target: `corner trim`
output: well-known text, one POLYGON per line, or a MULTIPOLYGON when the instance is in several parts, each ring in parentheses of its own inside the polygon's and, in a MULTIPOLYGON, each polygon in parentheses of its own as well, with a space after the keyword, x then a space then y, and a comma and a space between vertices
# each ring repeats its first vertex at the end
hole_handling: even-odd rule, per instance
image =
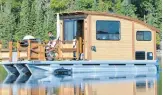
POLYGON ((135 57, 135 31, 134 22, 132 20, 132 58, 134 61, 135 57))

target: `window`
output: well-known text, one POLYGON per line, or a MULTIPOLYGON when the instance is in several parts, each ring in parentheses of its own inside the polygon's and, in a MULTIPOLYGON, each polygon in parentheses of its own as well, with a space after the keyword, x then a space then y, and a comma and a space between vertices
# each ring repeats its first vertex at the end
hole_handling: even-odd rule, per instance
POLYGON ((97 21, 96 22, 96 39, 99 40, 120 40, 120 21, 107 21, 99 20, 97 21))
POLYGON ((135 59, 138 60, 145 60, 145 52, 143 51, 136 51, 135 55, 135 59))
POLYGON ((151 32, 149 31, 137 31, 136 36, 137 41, 151 41, 151 32))
POLYGON ((72 41, 74 37, 75 35, 76 37, 76 32, 77 28, 76 30, 77 22, 76 20, 64 20, 64 40, 68 41, 72 41))

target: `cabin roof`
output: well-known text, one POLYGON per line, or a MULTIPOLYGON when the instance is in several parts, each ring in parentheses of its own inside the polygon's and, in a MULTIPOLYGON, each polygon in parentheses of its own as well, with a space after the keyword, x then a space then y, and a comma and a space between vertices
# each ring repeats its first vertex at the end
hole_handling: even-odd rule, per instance
POLYGON ((149 28, 154 31, 159 32, 160 32, 160 30, 150 25, 149 25, 146 23, 140 20, 126 16, 120 15, 113 13, 102 12, 88 11, 75 11, 71 12, 68 12, 60 13, 61 16, 74 15, 95 15, 104 16, 108 16, 115 17, 128 20, 136 22, 141 24, 149 28))

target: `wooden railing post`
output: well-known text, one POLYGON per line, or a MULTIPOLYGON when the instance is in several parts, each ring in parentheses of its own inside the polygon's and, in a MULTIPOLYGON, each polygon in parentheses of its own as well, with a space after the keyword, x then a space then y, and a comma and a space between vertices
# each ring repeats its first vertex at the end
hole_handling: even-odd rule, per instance
POLYGON ((12 49, 13 45, 12 47, 12 41, 10 41, 9 44, 9 60, 11 63, 12 59, 12 49))
POLYGON ((61 47, 62 43, 59 39, 58 46, 58 58, 61 58, 61 47))
POLYGON ((21 59, 20 58, 20 44, 18 40, 17 42, 17 60, 21 59))
POLYGON ((80 49, 79 40, 77 40, 76 45, 77 50, 76 55, 77 60, 79 60, 79 55, 80 49))
POLYGON ((45 48, 44 47, 40 42, 38 48, 39 49, 38 56, 38 60, 44 61, 45 59, 45 48))
POLYGON ((27 59, 30 60, 31 60, 31 40, 28 40, 28 49, 27 53, 29 53, 27 55, 27 59))
POLYGON ((83 52, 82 48, 83 50, 82 45, 83 45, 82 41, 82 37, 79 37, 79 53, 82 53, 83 52))
POLYGON ((42 53, 41 48, 41 44, 39 42, 38 47, 38 60, 42 60, 41 55, 42 53))

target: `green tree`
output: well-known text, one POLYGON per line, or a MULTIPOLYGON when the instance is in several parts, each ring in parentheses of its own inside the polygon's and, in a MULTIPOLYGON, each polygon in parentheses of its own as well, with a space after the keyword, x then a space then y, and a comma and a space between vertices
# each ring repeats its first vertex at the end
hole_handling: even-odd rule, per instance
MULTIPOLYGON (((162 19, 161 15, 162 17, 161 10, 161 6, 162 6, 160 2, 162 1, 160 0, 156 0, 158 1, 152 0, 144 0, 141 5, 142 7, 143 9, 144 7, 145 12, 144 17, 144 21, 149 24, 159 29, 160 29, 160 32, 162 28, 161 29, 162 23, 162 19)), ((157 36, 157 45, 159 45, 160 44, 161 36, 160 34, 162 34, 162 32, 158 33, 157 36)))
POLYGON ((15 38, 16 40, 20 40, 25 36, 23 35, 27 35, 31 33, 29 32, 30 30, 30 22, 29 24, 30 13, 29 0, 23 0, 21 7, 20 18, 20 23, 17 25, 19 26, 17 31, 15 35, 16 35, 15 38))
POLYGON ((5 48, 7 45, 6 43, 10 40, 13 40, 13 37, 16 25, 15 27, 15 20, 14 16, 11 11, 11 1, 9 0, 5 1, 7 2, 2 2, 4 3, 2 7, 4 7, 0 9, 2 9, 0 12, 1 17, 0 20, 0 36, 1 40, 4 44, 5 48))

